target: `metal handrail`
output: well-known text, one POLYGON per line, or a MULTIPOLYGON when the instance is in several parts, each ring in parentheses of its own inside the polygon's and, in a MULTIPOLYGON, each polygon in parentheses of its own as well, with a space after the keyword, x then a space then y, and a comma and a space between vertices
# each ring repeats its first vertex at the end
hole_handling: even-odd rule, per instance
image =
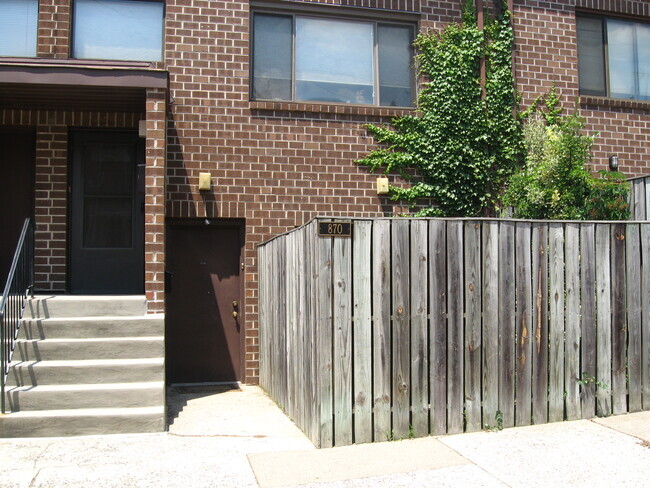
POLYGON ((3 295, 0 299, 0 355, 1 367, 0 374, 1 412, 5 414, 5 388, 11 360, 28 294, 33 298, 34 278, 34 226, 31 219, 27 218, 24 223, 10 269, 3 295))

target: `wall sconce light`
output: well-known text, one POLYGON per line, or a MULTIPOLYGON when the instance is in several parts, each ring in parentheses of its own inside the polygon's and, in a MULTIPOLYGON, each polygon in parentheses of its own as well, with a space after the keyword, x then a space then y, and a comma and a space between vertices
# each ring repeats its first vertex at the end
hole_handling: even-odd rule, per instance
POLYGON ((610 171, 618 171, 619 165, 618 157, 617 155, 613 155, 609 157, 609 167, 610 171))
POLYGON ((205 191, 210 190, 211 186, 211 174, 209 173, 199 173, 199 180, 198 189, 201 191, 205 191))
POLYGON ((388 178, 386 177, 378 177, 376 181, 376 191, 378 195, 385 195, 389 193, 389 187, 388 178))

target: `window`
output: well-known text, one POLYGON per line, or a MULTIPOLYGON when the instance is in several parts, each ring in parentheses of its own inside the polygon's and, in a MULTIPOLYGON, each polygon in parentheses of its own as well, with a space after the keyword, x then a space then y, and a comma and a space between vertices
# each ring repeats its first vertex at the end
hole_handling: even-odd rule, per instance
POLYGON ((36 56, 37 32, 38 0, 0 0, 0 56, 32 57, 36 56))
POLYGON ((629 99, 650 100, 650 24, 610 18, 579 16, 577 20, 579 75, 580 92, 584 94, 629 99))
POLYGON ((163 25, 163 1, 109 0, 74 0, 73 36, 73 58, 144 61, 162 61, 163 25))
POLYGON ((413 101, 412 46, 414 30, 412 25, 368 21, 342 20, 319 17, 257 13, 253 18, 253 39, 252 98, 258 100, 275 100, 346 103, 406 107, 411 106, 413 101))

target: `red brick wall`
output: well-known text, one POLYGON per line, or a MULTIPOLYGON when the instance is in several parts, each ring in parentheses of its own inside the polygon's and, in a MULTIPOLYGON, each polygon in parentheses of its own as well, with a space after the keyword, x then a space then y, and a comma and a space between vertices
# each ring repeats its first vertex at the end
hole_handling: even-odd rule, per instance
MULTIPOLYGON (((353 162, 377 146, 362 127, 366 123, 386 122, 403 111, 374 108, 249 101, 249 1, 166 0, 165 66, 169 71, 172 103, 165 123, 164 91, 148 93, 148 116, 146 230, 146 291, 151 311, 163 310, 164 214, 171 218, 198 217, 246 219, 245 263, 246 381, 256 383, 258 376, 256 244, 319 215, 364 216, 390 215, 409 211, 374 194, 375 177, 353 162), (203 196, 196 189, 199 171, 213 174, 213 189, 203 196)), ((570 109, 578 96, 575 7, 650 17, 648 2, 613 0, 513 0, 517 40, 516 73, 524 106, 555 82, 570 109)), ((37 173, 38 232, 49 239, 39 250, 39 279, 42 285, 57 290, 65 281, 65 184, 67 180, 66 127, 79 124, 76 114, 64 112, 19 112, 0 111, 0 123, 38 126, 37 173)), ((618 153, 623 171, 634 174, 649 172, 650 104, 639 102, 632 103, 582 97, 580 107, 590 129, 601 132, 595 150, 595 168, 605 167, 609 154, 618 153)), ((424 31, 460 19, 461 0, 313 0, 334 6, 353 6, 421 12, 420 26, 424 31)), ((40 0, 38 56, 45 58, 68 58, 70 37, 70 0, 40 0)), ((100 114, 84 114, 84 127, 136 127, 141 114, 117 114, 111 122, 100 114)), ((401 184, 395 176, 391 182, 401 184)))
POLYGON ((68 57, 70 43, 71 15, 71 0, 39 0, 38 32, 37 57, 64 59, 68 57))
POLYGON ((146 116, 147 137, 146 141, 145 204, 145 291, 147 298, 149 312, 164 312, 165 217, 165 201, 166 125, 167 90, 151 89, 147 91, 146 116))
POLYGON ((571 112, 578 101, 581 115, 586 118, 586 128, 591 133, 597 133, 593 154, 593 170, 607 169, 609 156, 616 154, 619 158, 620 170, 630 176, 650 174, 650 103, 625 101, 596 97, 579 96, 578 87, 577 54, 575 17, 576 9, 598 13, 630 15, 650 21, 650 3, 646 1, 602 0, 559 0, 551 1, 529 0, 514 0, 514 9, 516 44, 516 73, 519 91, 522 95, 522 107, 526 107, 538 96, 548 90, 553 82, 563 96, 565 109, 571 112))
MULTIPOLYGON (((391 215, 409 211, 375 195, 375 175, 353 163, 376 147, 362 124, 386 122, 406 111, 362 107, 273 102, 249 102, 249 9, 247 1, 229 2, 194 0, 190 9, 187 1, 169 0, 167 5, 165 61, 170 74, 170 90, 173 101, 168 126, 168 217, 240 218, 246 220, 245 273, 246 360, 245 381, 255 383, 258 379, 258 350, 256 245, 272 236, 304 223, 316 215, 371 216, 391 215), (213 189, 204 196, 196 190, 199 171, 213 174, 213 189)), ((447 1, 428 8, 424 19, 428 25, 458 17, 460 1, 447 1)), ((324 1, 336 5, 358 5, 415 10, 420 2, 408 0, 378 1, 324 1)))

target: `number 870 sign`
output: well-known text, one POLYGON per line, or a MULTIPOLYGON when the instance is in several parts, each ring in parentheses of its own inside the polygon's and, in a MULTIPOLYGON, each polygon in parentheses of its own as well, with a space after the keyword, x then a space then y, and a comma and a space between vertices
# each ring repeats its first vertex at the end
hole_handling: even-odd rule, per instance
POLYGON ((319 230, 318 235, 324 237, 351 237, 351 222, 319 222, 319 230))

